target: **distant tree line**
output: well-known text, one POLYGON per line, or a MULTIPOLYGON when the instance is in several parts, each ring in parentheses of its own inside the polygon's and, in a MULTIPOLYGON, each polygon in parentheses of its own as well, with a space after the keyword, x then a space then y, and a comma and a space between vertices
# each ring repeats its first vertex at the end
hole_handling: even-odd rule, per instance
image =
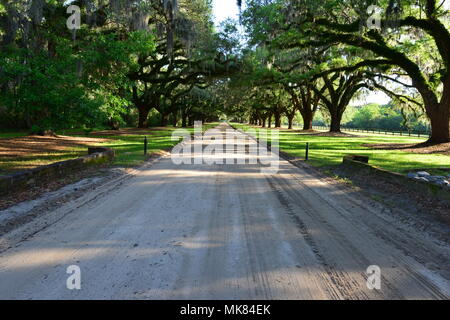
MULTIPOLYGON (((425 116, 418 118, 414 116, 409 116, 394 107, 390 104, 384 105, 379 105, 373 103, 361 106, 349 106, 345 117, 342 122, 342 125, 347 128, 364 129, 373 129, 391 131, 425 132, 429 129, 429 124, 425 116)), ((329 126, 329 121, 324 116, 319 115, 313 125, 322 126, 329 126)))

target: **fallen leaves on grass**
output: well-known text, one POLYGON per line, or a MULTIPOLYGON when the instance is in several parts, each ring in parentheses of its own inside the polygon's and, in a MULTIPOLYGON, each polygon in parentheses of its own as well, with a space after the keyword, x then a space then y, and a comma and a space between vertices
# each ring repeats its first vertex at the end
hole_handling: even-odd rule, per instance
POLYGON ((108 141, 107 139, 101 138, 62 136, 53 137, 49 136, 34 136, 28 136, 4 139, 0 139, 0 173, 5 174, 27 169, 31 169, 43 165, 78 157, 87 154, 87 147, 108 141))

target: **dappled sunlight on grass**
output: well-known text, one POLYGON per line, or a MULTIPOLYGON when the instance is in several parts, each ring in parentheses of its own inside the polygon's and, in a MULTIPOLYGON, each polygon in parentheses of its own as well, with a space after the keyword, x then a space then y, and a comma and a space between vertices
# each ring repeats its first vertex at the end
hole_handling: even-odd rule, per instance
MULTIPOLYGON (((148 137, 148 155, 169 149, 179 143, 180 139, 172 141, 172 133, 179 128, 169 127, 162 127, 144 129, 128 128, 118 131, 103 131, 93 132, 89 135, 83 134, 78 130, 74 130, 71 132, 65 131, 66 135, 70 133, 71 135, 58 138, 36 137, 35 141, 31 144, 23 144, 23 148, 17 144, 17 139, 27 134, 23 133, 1 133, 0 138, 18 138, 14 140, 4 140, 4 153, 0 157, 0 175, 8 174, 23 170, 31 169, 39 166, 72 159, 87 155, 87 146, 99 146, 112 148, 116 153, 116 157, 113 162, 114 166, 131 167, 142 164, 148 157, 144 155, 144 137, 148 137)), ((217 122, 204 125, 204 130, 217 126, 217 122)), ((194 133, 194 128, 185 128, 190 133, 194 133)), ((25 139, 31 139, 29 136, 25 139)))
MULTIPOLYGON (((418 169, 435 169, 445 167, 450 167, 450 157, 442 154, 422 154, 407 152, 399 150, 380 150, 372 149, 364 145, 371 144, 416 144, 423 143, 425 139, 419 138, 395 136, 375 135, 367 135, 359 134, 352 137, 332 137, 320 136, 284 130, 280 130, 280 146, 281 150, 293 156, 301 158, 305 156, 306 143, 310 143, 310 162, 314 165, 321 167, 339 165, 342 161, 344 155, 351 154, 365 155, 370 157, 370 164, 394 172, 405 173, 411 170, 418 169)), ((235 125, 244 130, 250 127, 243 125, 235 125)))
POLYGON ((0 139, 4 139, 20 137, 26 136, 27 134, 27 133, 23 131, 21 132, 0 132, 0 139))
MULTIPOLYGON (((169 127, 163 128, 157 127, 159 128, 151 128, 139 131, 140 130, 130 129, 133 134, 115 135, 101 135, 105 132, 93 133, 94 137, 110 139, 109 141, 101 144, 101 146, 113 148, 115 150, 116 154, 113 164, 117 166, 130 167, 138 165, 144 162, 149 157, 144 155, 144 139, 147 135, 148 141, 148 155, 170 149, 181 141, 182 139, 172 140, 172 133, 179 128, 169 127)), ((217 123, 213 123, 209 124, 204 124, 203 131, 218 125, 217 123)), ((194 128, 182 128, 193 134, 194 132, 194 128)))
POLYGON ((87 154, 87 148, 83 147, 74 147, 63 150, 48 152, 32 153, 26 154, 19 157, 15 156, 10 157, 6 156, 0 156, 0 176, 11 173, 35 168, 39 166, 46 165, 51 163, 69 160, 77 158, 87 154))

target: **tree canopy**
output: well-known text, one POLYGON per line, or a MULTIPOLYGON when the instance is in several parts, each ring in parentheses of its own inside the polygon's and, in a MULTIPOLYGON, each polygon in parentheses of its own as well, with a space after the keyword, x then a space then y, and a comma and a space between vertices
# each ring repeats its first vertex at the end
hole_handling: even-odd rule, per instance
POLYGON ((140 127, 146 126, 150 110, 157 109, 161 115, 161 124, 166 125, 168 116, 175 118, 182 113, 188 118, 188 106, 181 103, 194 87, 205 88, 217 77, 225 75, 238 65, 233 55, 225 55, 229 50, 230 44, 215 29, 212 21, 211 4, 209 0, 164 0, 152 1, 92 0, 74 1, 26 0, 16 1, 2 0, 0 7, 0 91, 1 95, 0 110, 4 116, 3 125, 31 128, 35 131, 55 130, 79 126, 92 127, 105 123, 116 129, 135 113, 140 127), (77 6, 80 10, 80 28, 68 28, 71 10, 71 6, 77 6))
MULTIPOLYGON (((309 88, 319 96, 320 102, 329 112, 332 121, 331 130, 339 131, 339 118, 354 95, 363 95, 371 91, 383 91, 406 110, 419 113, 424 110, 430 122, 432 130, 430 142, 450 142, 449 126, 450 116, 450 79, 449 68, 450 48, 449 13, 450 1, 421 0, 417 1, 399 0, 344 0, 340 1, 324 0, 304 0, 300 1, 278 0, 248 0, 242 15, 242 21, 248 35, 248 40, 255 52, 259 51, 259 69, 255 68, 252 73, 265 82, 283 83, 292 96, 293 86, 298 90, 309 88)), ((310 104, 309 110, 315 110, 310 104)))

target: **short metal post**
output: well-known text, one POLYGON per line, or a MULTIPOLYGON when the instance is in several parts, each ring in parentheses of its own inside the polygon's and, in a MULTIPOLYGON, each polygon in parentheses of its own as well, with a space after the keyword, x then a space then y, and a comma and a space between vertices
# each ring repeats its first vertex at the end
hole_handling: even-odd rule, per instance
POLYGON ((305 161, 308 161, 309 159, 309 143, 306 143, 306 148, 305 161))
POLYGON ((145 135, 144 142, 144 153, 145 157, 147 155, 148 147, 148 140, 146 136, 145 135))

